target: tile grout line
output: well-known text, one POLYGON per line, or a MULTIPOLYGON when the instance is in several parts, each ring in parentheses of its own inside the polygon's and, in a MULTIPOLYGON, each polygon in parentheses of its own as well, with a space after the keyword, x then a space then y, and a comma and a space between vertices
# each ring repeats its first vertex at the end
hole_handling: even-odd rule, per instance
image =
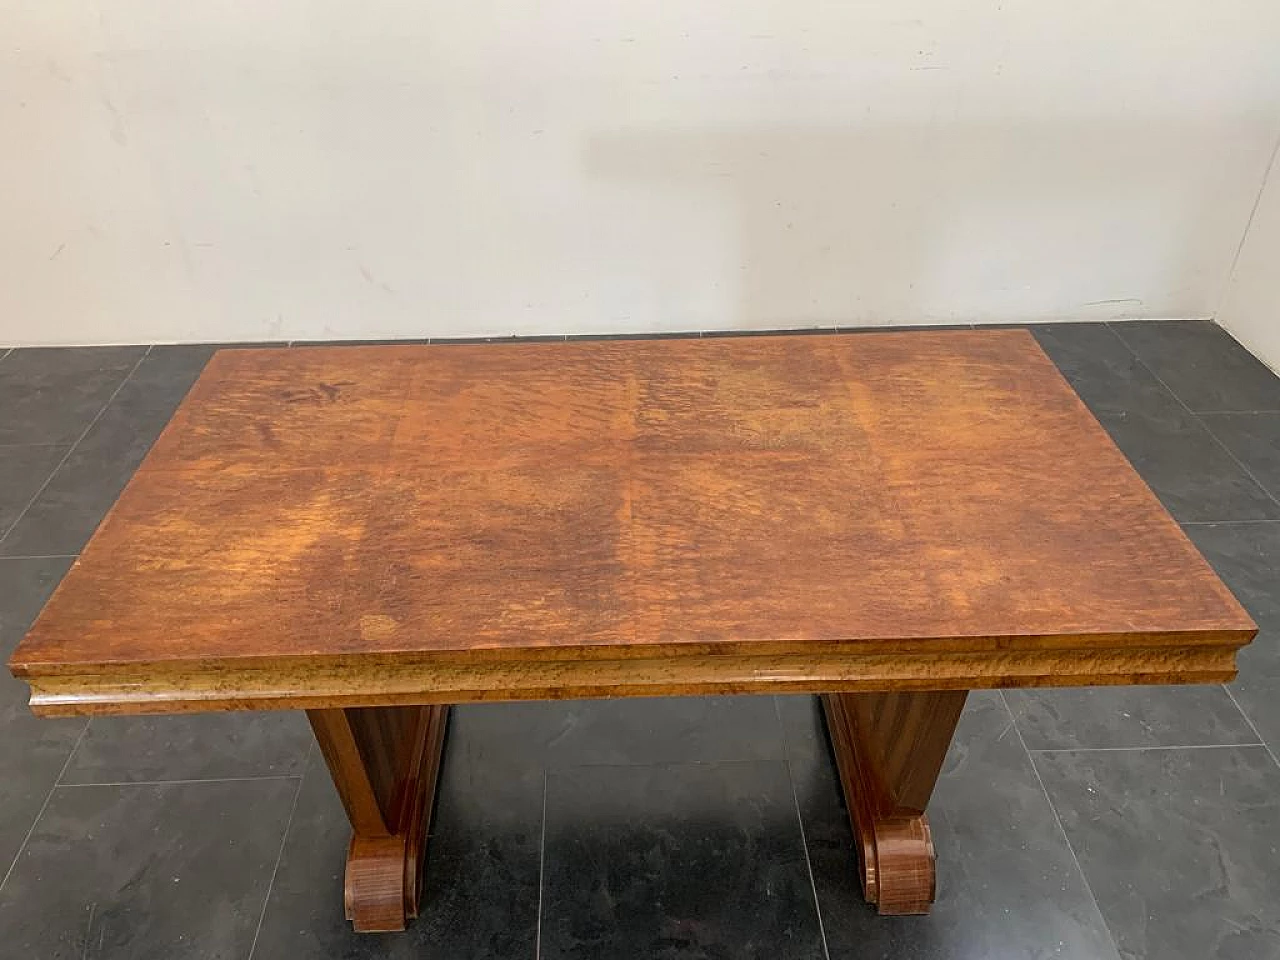
POLYGON ((1257 742, 1216 744, 1195 744, 1161 745, 1126 747, 1085 747, 1063 748, 1027 748, 1029 754, 1047 754, 1113 752, 1171 751, 1176 750, 1220 749, 1258 748, 1267 746, 1260 738, 1257 742))
POLYGON ((1218 520, 1196 521, 1181 521, 1181 526, 1198 525, 1213 525, 1267 523, 1280 523, 1280 518, 1263 518, 1251 520, 1218 520))
POLYGON ((88 731, 90 721, 86 718, 81 731, 74 744, 68 753, 65 761, 39 810, 33 820, 9 867, 4 876, 0 881, 0 891, 2 891, 17 865, 39 821, 43 816, 74 755, 88 731))
POLYGON ((825 930, 808 844, 793 776, 791 771, 785 727, 782 721, 777 695, 773 699, 775 717, 781 737, 783 749, 783 760, 788 782, 792 796, 802 843, 802 847, 814 905, 824 957, 830 960, 830 952, 825 930))
POLYGON ((544 763, 541 829, 540 833, 538 901, 535 931, 535 960, 540 960, 541 952, 541 933, 545 883, 545 859, 546 813, 549 772, 544 763))
POLYGON ((801 838, 807 873, 809 879, 824 957, 830 960, 830 953, 813 869, 795 784, 791 772, 790 761, 785 758, 783 762, 787 773, 788 784, 791 792, 801 838))
POLYGON ((1280 768, 1280 761, 1271 747, 1261 735, 1252 720, 1237 700, 1227 684, 1220 684, 1221 688, 1225 691, 1259 741, 1259 745, 1263 747, 1276 765, 1280 768))
POLYGON ((280 780, 300 779, 302 774, 289 774, 239 777, 158 780, 90 782, 60 783, 56 785, 56 789, 71 789, 101 787, 155 786, 182 785, 213 783, 275 781, 280 780))
POLYGON ((1198 415, 1205 416, 1236 415, 1271 415, 1280 413, 1280 408, 1274 409, 1256 409, 1234 410, 1208 410, 1198 411, 1198 415))
POLYGON ((299 800, 304 779, 315 744, 313 739, 309 744, 301 766, 302 773, 298 777, 295 792, 281 837, 274 866, 267 885, 259 918, 246 960, 253 960, 254 955, 269 903, 299 800))
POLYGON ((1130 352, 1138 363, 1161 385, 1206 433, 1213 441, 1237 466, 1273 504, 1280 507, 1280 501, 1227 446, 1213 431, 1197 412, 1191 409, 1188 405, 1117 331, 1112 330, 1113 333, 1130 352))
POLYGON ((25 516, 32 506, 49 485, 56 474, 62 468, 94 426, 100 420, 116 397, 133 376, 152 350, 153 346, 149 345, 111 394, 98 412, 54 467, 46 479, 24 506, 15 519, 0 537, 0 545, 4 542, 25 516))
POLYGON ((1060 815, 1044 782, 1031 751, 1027 747, 1016 718, 1003 690, 998 692, 1004 707, 1044 796, 1049 805, 1060 833, 1070 853, 1078 874, 1088 893, 1100 921, 1118 956, 1119 952, 1119 945, 1101 909, 1096 896, 1079 860, 1078 855, 1065 829, 1060 815))
MULTIPOLYGON (((1199 414, 1187 407, 1188 411, 1195 420, 1241 470, 1263 493, 1267 498, 1280 507, 1280 497, 1273 493, 1268 486, 1262 483, 1254 473, 1216 434, 1210 426, 1199 414)), ((1179 402, 1186 406, 1179 397, 1179 402)))
MULTIPOLYGON (((1258 523, 1273 523, 1280 522, 1280 518, 1264 518, 1240 520, 1241 519, 1215 519, 1191 521, 1181 521, 1174 517, 1175 521, 1181 525, 1212 525, 1235 524, 1258 523)), ((1268 493, 1264 489, 1263 493, 1268 493)))

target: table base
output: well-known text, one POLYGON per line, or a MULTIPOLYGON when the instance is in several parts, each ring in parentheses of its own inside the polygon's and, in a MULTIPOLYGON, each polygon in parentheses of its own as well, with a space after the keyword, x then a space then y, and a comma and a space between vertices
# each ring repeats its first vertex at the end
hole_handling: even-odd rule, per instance
POLYGON ((935 854, 925 810, 967 696, 965 691, 828 694, 821 697, 858 855, 860 880, 864 896, 883 915, 926 914, 935 898, 935 854))
MULTIPOLYGON (((925 810, 968 693, 964 691, 825 694, 821 697, 857 849, 863 894, 884 915, 926 914, 935 898, 935 855, 925 810)), ((428 826, 438 777, 448 708, 440 705, 312 710, 307 713, 353 829, 345 877, 346 915, 358 932, 403 931, 407 920, 417 915, 428 826)))
POLYGON ((308 710, 309 719, 353 829, 345 875, 345 912, 357 932, 403 931, 408 919, 417 915, 428 827, 439 772, 448 707, 437 705, 401 707, 308 710))

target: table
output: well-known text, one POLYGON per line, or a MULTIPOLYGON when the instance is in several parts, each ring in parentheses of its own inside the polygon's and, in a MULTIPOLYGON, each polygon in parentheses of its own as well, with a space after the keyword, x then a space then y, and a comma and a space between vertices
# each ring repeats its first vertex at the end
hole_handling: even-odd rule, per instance
POLYGON ((399 930, 417 910, 426 833, 450 704, 491 700, 813 691, 821 693, 855 837, 864 892, 883 914, 924 913, 934 898, 934 854, 925 809, 969 688, 1227 681, 1255 627, 1026 331, 919 332, 840 335, 233 350, 218 352, 9 663, 32 686, 31 708, 45 716, 291 708, 306 710, 353 828, 345 882, 347 914, 358 930, 399 930))

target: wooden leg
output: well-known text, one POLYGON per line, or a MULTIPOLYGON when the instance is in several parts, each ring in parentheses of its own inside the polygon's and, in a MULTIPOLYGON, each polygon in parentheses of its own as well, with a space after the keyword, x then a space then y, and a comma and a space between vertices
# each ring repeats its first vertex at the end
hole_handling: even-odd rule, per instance
POLYGON ((345 914, 358 932, 403 931, 408 919, 417 915, 426 833, 438 775, 448 707, 431 705, 425 706, 310 710, 307 714, 353 828, 345 876, 345 914))
POLYGON ((822 699, 857 848, 863 894, 883 915, 926 914, 935 898, 935 856, 928 822, 924 813, 968 693, 964 691, 827 694, 822 699))

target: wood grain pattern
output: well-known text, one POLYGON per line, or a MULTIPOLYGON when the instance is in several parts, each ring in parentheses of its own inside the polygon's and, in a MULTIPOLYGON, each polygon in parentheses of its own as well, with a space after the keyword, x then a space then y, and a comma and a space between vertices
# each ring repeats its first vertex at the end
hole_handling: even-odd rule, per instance
POLYGON ((926 914, 936 894, 935 854, 925 810, 967 696, 965 691, 905 693, 901 692, 825 695, 822 700, 855 840, 864 895, 883 915, 926 914))
POLYGON ((425 856, 425 841, 439 770, 447 717, 447 706, 308 710, 309 719, 353 829, 345 876, 345 914, 358 932, 379 932, 403 930, 408 919, 417 915, 425 856))
POLYGON ((286 672, 268 661, 254 668, 160 668, 141 678, 131 666, 119 673, 61 674, 31 678, 33 710, 47 716, 248 710, 495 701, 778 692, 969 689, 980 688, 1224 682, 1234 677, 1235 635, 1147 637, 1148 646, 1130 647, 1123 636, 1049 639, 1082 645, 1008 651, 1002 638, 988 638, 973 651, 928 650, 928 643, 913 643, 889 653, 868 652, 855 645, 831 644, 806 654, 715 654, 702 647, 668 652, 662 658, 606 659, 591 657, 554 661, 477 659, 473 664, 441 659, 290 664, 286 672))
POLYGON ((1256 628, 1025 331, 962 331, 815 337, 223 351, 216 356, 10 662, 43 713, 93 713, 440 702, 481 699, 809 689, 828 690, 1223 680, 1234 673, 1234 652, 1256 628))

